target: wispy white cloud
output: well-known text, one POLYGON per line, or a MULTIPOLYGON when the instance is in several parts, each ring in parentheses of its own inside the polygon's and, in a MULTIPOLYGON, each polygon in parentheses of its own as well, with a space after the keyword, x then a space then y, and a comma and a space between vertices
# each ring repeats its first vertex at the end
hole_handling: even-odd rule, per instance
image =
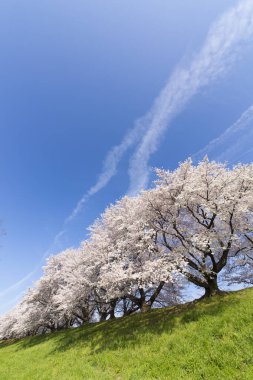
MULTIPOLYGON (((66 232, 66 231, 67 230, 63 229, 58 233, 56 234, 49 248, 43 253, 34 269, 32 270, 20 279, 8 287, 0 291, 0 299, 4 299, 6 297, 11 294, 15 294, 18 289, 26 288, 28 283, 32 284, 33 281, 36 275, 40 271, 43 264, 46 258, 48 258, 51 253, 52 255, 53 249, 54 249, 61 243, 61 239, 66 232)), ((16 299, 16 294, 13 299, 7 301, 10 303, 14 300, 16 299)))
POLYGON ((196 153, 192 157, 194 161, 201 160, 206 154, 210 158, 222 162, 227 161, 231 164, 238 162, 241 160, 245 161, 252 161, 253 157, 253 149, 252 145, 253 139, 253 105, 251 105, 240 117, 234 124, 225 130, 218 138, 214 139, 210 142, 202 149, 196 153))
POLYGON ((177 68, 157 98, 148 114, 149 121, 146 125, 146 131, 131 160, 129 169, 130 183, 129 193, 132 194, 136 193, 147 185, 149 174, 149 170, 148 163, 151 155, 157 150, 162 137, 173 119, 199 90, 218 78, 226 72, 239 55, 240 50, 245 42, 253 35, 253 0, 244 0, 221 16, 211 27, 208 33, 205 43, 199 52, 192 61, 188 68, 177 68))
POLYGON ((76 206, 68 217, 66 218, 65 223, 67 223, 73 220, 81 210, 83 206, 88 200, 89 198, 97 193, 107 185, 112 178, 117 172, 117 168, 119 163, 126 151, 139 141, 146 126, 146 116, 145 118, 138 120, 135 124, 134 128, 129 131, 124 137, 122 141, 117 145, 111 148, 106 157, 104 161, 102 170, 97 179, 96 183, 86 192, 84 194, 78 202, 76 206))
POLYGON ((10 300, 9 296, 3 304, 3 301, 0 305, 0 316, 6 313, 10 310, 21 300, 24 295, 24 291, 21 291, 12 298, 10 300))
POLYGON ((32 281, 33 278, 41 268, 42 265, 45 259, 49 256, 56 244, 58 244, 60 238, 65 232, 66 231, 62 231, 56 235, 49 249, 46 250, 41 257, 38 263, 34 268, 33 270, 28 273, 19 280, 14 283, 0 292, 0 299, 2 299, 8 295, 13 293, 17 291, 17 289, 19 289, 26 284, 32 281))
POLYGON ((37 269, 36 267, 36 269, 32 271, 26 275, 21 279, 7 288, 0 292, 0 298, 4 297, 8 294, 17 289, 22 285, 32 278, 37 269))

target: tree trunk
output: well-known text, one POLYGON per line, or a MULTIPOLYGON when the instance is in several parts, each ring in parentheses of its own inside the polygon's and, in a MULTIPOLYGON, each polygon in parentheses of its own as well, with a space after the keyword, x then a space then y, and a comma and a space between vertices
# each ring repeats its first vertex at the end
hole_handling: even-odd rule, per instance
POLYGON ((88 322, 89 322, 89 312, 88 308, 84 307, 80 310, 82 311, 82 319, 83 323, 88 322))
POLYGON ((115 310, 117 302, 118 301, 114 300, 110 302, 110 309, 109 313, 110 319, 114 319, 115 317, 115 310))
POLYGON ((145 313, 151 310, 151 302, 149 301, 145 302, 144 302, 141 307, 141 313, 145 313))
POLYGON ((100 310, 99 313, 99 318, 100 316, 99 321, 101 322, 106 321, 108 314, 109 313, 105 310, 100 310))
POLYGON ((203 297, 205 298, 207 297, 211 297, 218 294, 222 293, 218 286, 217 280, 217 276, 216 276, 211 279, 208 279, 208 283, 206 287, 205 288, 205 293, 203 297))

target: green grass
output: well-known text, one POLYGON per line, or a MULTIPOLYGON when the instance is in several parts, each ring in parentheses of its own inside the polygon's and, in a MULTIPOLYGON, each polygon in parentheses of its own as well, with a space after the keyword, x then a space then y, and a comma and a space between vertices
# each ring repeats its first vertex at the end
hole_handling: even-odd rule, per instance
POLYGON ((52 380, 87 380, 91 379, 102 380, 114 380, 136 379, 149 380, 153 379, 180 380, 184 379, 189 380, 207 379, 220 380, 224 379, 253 380, 253 288, 195 303, 183 305, 177 307, 151 311, 150 313, 135 315, 113 321, 88 325, 82 328, 64 331, 44 336, 30 337, 14 342, 0 342, 0 380, 21 380, 25 379, 52 380))

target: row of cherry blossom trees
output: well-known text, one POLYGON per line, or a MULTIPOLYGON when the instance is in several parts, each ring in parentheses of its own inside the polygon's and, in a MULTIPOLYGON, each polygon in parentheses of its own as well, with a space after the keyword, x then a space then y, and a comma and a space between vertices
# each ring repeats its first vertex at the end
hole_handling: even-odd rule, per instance
POLYGON ((0 319, 0 337, 5 338, 26 336, 79 325, 96 320, 101 321, 130 314, 139 310, 143 312, 148 310, 153 306, 164 306, 178 303, 181 298, 182 287, 190 283, 202 288, 204 296, 211 296, 220 292, 221 281, 252 283, 253 253, 253 165, 238 165, 231 169, 224 164, 209 162, 206 158, 195 167, 190 159, 183 163, 174 171, 157 170, 157 180, 154 187, 135 197, 126 196, 115 204, 110 206, 90 228, 90 237, 80 245, 79 249, 69 249, 48 259, 42 277, 13 310, 0 319))

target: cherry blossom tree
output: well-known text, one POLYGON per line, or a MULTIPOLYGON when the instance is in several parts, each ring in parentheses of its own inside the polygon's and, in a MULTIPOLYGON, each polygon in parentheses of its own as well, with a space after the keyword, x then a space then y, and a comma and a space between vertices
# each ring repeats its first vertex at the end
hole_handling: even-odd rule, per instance
POLYGON ((222 270, 226 270, 228 264, 237 265, 243 255, 250 252, 252 248, 253 214, 253 165, 238 165, 231 169, 224 164, 211 162, 206 158, 195 167, 190 159, 183 163, 174 171, 157 170, 158 179, 156 183, 156 187, 143 193, 142 197, 146 202, 149 213, 150 227, 154 229, 158 236, 157 242, 160 246, 164 247, 172 254, 183 258, 188 265, 180 270, 187 278, 192 283, 203 288, 206 296, 210 296, 220 291, 218 284, 218 275, 222 270))
POLYGON ((179 280, 178 266, 183 267, 183 258, 171 255, 169 251, 162 246, 157 244, 157 234, 154 228, 150 227, 147 218, 150 215, 145 213, 144 205, 142 197, 125 197, 114 205, 110 206, 95 223, 91 227, 91 237, 85 248, 95 256, 99 252, 103 254, 99 257, 100 266, 99 281, 99 288, 105 291, 105 296, 109 300, 128 299, 131 305, 129 312, 135 311, 139 309, 145 311, 149 309, 155 301, 165 284, 171 283, 179 280))
POLYGON ((89 256, 80 248, 78 249, 68 249, 55 256, 52 256, 48 262, 46 269, 46 275, 55 280, 58 285, 54 293, 52 301, 54 309, 58 312, 60 318, 67 321, 68 326, 82 324, 90 320, 93 310, 90 300, 93 286, 97 281, 92 276, 89 264, 89 256))
POLYGON ((16 310, 14 307, 14 309, 4 315, 0 317, 0 340, 5 339, 10 339, 15 337, 14 332, 14 328, 17 322, 17 319, 16 310))

